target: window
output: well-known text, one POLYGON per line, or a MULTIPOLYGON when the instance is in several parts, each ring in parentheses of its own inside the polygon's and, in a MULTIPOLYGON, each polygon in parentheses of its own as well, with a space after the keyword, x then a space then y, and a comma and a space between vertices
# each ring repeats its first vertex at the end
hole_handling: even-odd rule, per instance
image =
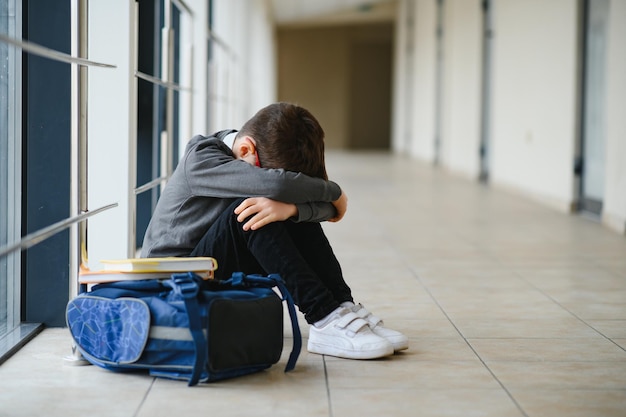
POLYGON ((182 1, 156 0, 141 2, 139 6, 138 70, 137 137, 137 158, 136 247, 141 247, 144 234, 159 196, 161 187, 174 170, 186 143, 191 138, 192 114, 191 106, 192 92, 193 32, 194 14, 182 1))
MULTIPOLYGON (((21 68, 20 52, 6 43, 0 42, 0 248, 19 239, 20 233, 20 210, 21 164, 20 147, 21 129, 20 114, 21 102, 20 98, 21 68)), ((19 324, 20 252, 13 252, 0 256, 0 357, 2 354, 2 342, 19 324)), ((15 0, 0 0, 0 34, 14 38, 21 33, 19 10, 19 3, 15 0)))

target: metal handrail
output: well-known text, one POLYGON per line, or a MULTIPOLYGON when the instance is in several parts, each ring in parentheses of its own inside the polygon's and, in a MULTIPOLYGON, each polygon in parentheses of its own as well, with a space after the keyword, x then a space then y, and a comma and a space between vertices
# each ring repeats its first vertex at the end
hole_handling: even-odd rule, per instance
POLYGON ((152 83, 158 85, 165 87, 165 88, 180 91, 192 91, 192 88, 182 86, 176 83, 165 81, 160 78, 153 76, 149 75, 139 71, 135 71, 135 75, 136 77, 152 83))
POLYGON ((134 194, 136 195, 140 194, 157 186, 168 180, 168 178, 164 176, 162 176, 140 186, 135 188, 134 190, 134 194))
POLYGON ((176 5, 179 9, 182 9, 187 13, 193 18, 194 16, 193 10, 192 10, 190 6, 189 6, 182 0, 172 0, 172 3, 176 5))
POLYGON ((23 237, 20 241, 0 248, 0 258, 15 251, 27 249, 41 242, 75 224, 85 221, 87 218, 104 211, 118 206, 118 203, 114 203, 85 213, 60 221, 23 237))
POLYGON ((83 66, 90 66, 106 68, 117 68, 116 65, 102 63, 81 58, 75 57, 71 55, 48 48, 29 41, 14 38, 1 34, 0 35, 0 41, 17 47, 29 53, 51 59, 57 61, 76 64, 83 66))

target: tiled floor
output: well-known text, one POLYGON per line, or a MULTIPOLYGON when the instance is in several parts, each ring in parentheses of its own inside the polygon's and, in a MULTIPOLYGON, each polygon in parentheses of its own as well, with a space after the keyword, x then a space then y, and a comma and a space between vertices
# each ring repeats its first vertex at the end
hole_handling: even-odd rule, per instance
POLYGON ((350 154, 332 153, 328 156, 329 174, 343 186, 349 196, 350 208, 344 221, 325 227, 358 300, 386 320, 387 325, 410 335, 410 350, 383 360, 353 361, 303 353, 294 373, 283 374, 284 360, 268 371, 246 377, 190 388, 183 383, 135 375, 114 374, 95 367, 69 367, 61 359, 69 353, 70 339, 65 329, 48 329, 0 367, 0 416, 181 416, 185 415, 230 416, 541 416, 626 416, 626 238, 585 218, 558 213, 520 197, 457 178, 405 158, 376 153, 350 154))

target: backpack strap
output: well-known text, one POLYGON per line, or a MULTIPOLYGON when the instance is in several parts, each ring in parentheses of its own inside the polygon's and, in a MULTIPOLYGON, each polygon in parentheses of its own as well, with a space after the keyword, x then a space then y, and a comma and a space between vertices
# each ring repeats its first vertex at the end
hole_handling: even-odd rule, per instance
POLYGON ((198 300, 199 286, 198 281, 199 277, 192 273, 183 273, 181 274, 173 274, 170 281, 173 291, 177 294, 181 296, 184 302, 189 320, 189 327, 194 344, 195 352, 195 359, 192 373, 187 386, 192 386, 197 384, 203 371, 206 367, 208 362, 208 352, 207 341, 202 330, 201 315, 198 300))
POLYGON ((287 305, 292 326, 293 338, 293 346, 285 370, 287 372, 294 369, 301 350, 302 343, 300 330, 296 314, 295 305, 292 297, 280 275, 270 273, 269 278, 273 279, 287 305))
POLYGON ((281 294, 282 300, 286 302, 289 312, 293 335, 293 346, 287 364, 285 368, 285 372, 293 370, 300 354, 302 345, 301 332, 298 323, 294 302, 290 293, 287 289, 283 280, 279 274, 270 274, 266 277, 259 275, 246 275, 241 272, 235 272, 230 279, 225 282, 236 286, 243 286, 250 285, 270 288, 277 287, 281 294))

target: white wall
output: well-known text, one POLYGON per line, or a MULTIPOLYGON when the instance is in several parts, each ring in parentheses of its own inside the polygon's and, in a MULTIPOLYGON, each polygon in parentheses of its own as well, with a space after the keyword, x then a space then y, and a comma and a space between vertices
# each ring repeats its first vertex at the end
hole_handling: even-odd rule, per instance
POLYGON ((481 90, 482 50, 482 0, 446 0, 444 8, 444 59, 441 158, 442 165, 453 171, 472 178, 478 178, 480 165, 479 150, 480 144, 481 90))
POLYGON ((277 97, 277 69, 276 34, 270 9, 269 2, 264 1, 248 2, 246 8, 248 15, 247 29, 248 28, 246 44, 247 49, 248 62, 246 63, 249 90, 243 97, 248 97, 242 101, 245 105, 244 114, 246 120, 260 109, 275 101, 277 97))
MULTIPOLYGON (((443 57, 441 123, 441 162, 447 168, 466 176, 477 177, 479 170, 480 119, 482 39, 481 0, 446 0, 443 9, 443 57)), ((408 151, 413 157, 430 162, 434 161, 437 108, 437 5, 435 0, 404 0, 399 3, 397 24, 394 91, 393 147, 394 151, 408 151), (413 19, 414 25, 413 29, 408 28, 409 16, 413 19)))
MULTIPOLYGON (((515 191, 566 213, 571 212, 579 196, 573 166, 579 135, 579 121, 581 38, 581 3, 573 0, 492 0, 494 35, 492 43, 490 137, 490 180, 492 185, 515 191)), ((437 8, 435 0, 400 0, 397 24, 394 84, 393 150, 397 152, 409 151, 413 157, 430 162, 434 160, 435 117, 441 117, 442 138, 441 161, 444 168, 475 179, 480 171, 479 145, 480 141, 482 46, 482 13, 480 0, 444 0, 444 19, 443 103, 438 116, 436 106, 437 61, 436 56, 436 30, 437 8), (413 47, 407 47, 407 13, 414 17, 413 47)), ((607 226, 621 233, 626 233, 626 118, 624 112, 626 101, 626 0, 611 0, 610 11, 607 72, 605 196, 602 219, 607 226)))
POLYGON ((406 121, 412 124, 413 137, 411 142, 410 149, 413 156, 423 160, 434 161, 435 120, 436 84, 436 31, 437 15, 436 2, 431 0, 415 0, 414 62, 412 66, 414 73, 412 84, 413 98, 413 116, 406 121))
POLYGON ((538 199, 563 211, 569 211, 574 199, 573 164, 577 130, 578 51, 577 2, 569 0, 552 0, 548 2, 541 0, 499 0, 495 2, 494 17, 495 30, 493 59, 492 167, 490 176, 494 184, 506 186, 538 199))
POLYGON ((603 210, 603 220, 605 224, 622 234, 626 233, 626 117, 625 113, 626 105, 626 0, 611 0, 610 9, 608 43, 607 76, 606 155, 605 186, 605 198, 603 210))
POLYGON ((135 120, 136 109, 132 80, 134 76, 134 65, 131 61, 135 42, 131 30, 131 23, 134 19, 134 3, 126 0, 98 0, 89 2, 88 28, 89 32, 89 59, 115 65, 117 69, 88 68, 88 208, 92 210, 116 202, 119 206, 92 217, 88 221, 88 253, 90 267, 97 267, 97 261, 109 258, 126 258, 132 250, 128 241, 128 230, 134 219, 129 212, 130 197, 135 178, 130 169, 130 163, 135 157, 130 143, 131 132, 136 129, 135 120), (116 22, 116 29, 111 31, 111 22, 116 22))
POLYGON ((208 130, 208 120, 207 99, 206 95, 208 86, 208 68, 207 63, 208 59, 207 50, 207 30, 208 2, 205 0, 185 0, 194 13, 193 32, 193 39, 189 40, 193 44, 192 57, 193 84, 192 105, 192 113, 191 136, 198 134, 206 134, 208 130))
POLYGON ((406 138, 406 129, 407 99, 411 96, 411 92, 408 91, 406 78, 407 74, 407 55, 408 31, 407 18, 415 18, 412 16, 407 16, 409 3, 407 0, 399 0, 397 10, 394 38, 394 55, 392 83, 392 105, 391 150, 398 152, 405 151, 408 146, 406 138))
POLYGON ((218 45, 214 47, 215 59, 210 68, 211 87, 210 104, 210 131, 232 128, 238 128, 258 110, 276 100, 277 93, 276 80, 276 57, 274 31, 269 2, 262 0, 214 0, 213 31, 226 46, 218 45))

